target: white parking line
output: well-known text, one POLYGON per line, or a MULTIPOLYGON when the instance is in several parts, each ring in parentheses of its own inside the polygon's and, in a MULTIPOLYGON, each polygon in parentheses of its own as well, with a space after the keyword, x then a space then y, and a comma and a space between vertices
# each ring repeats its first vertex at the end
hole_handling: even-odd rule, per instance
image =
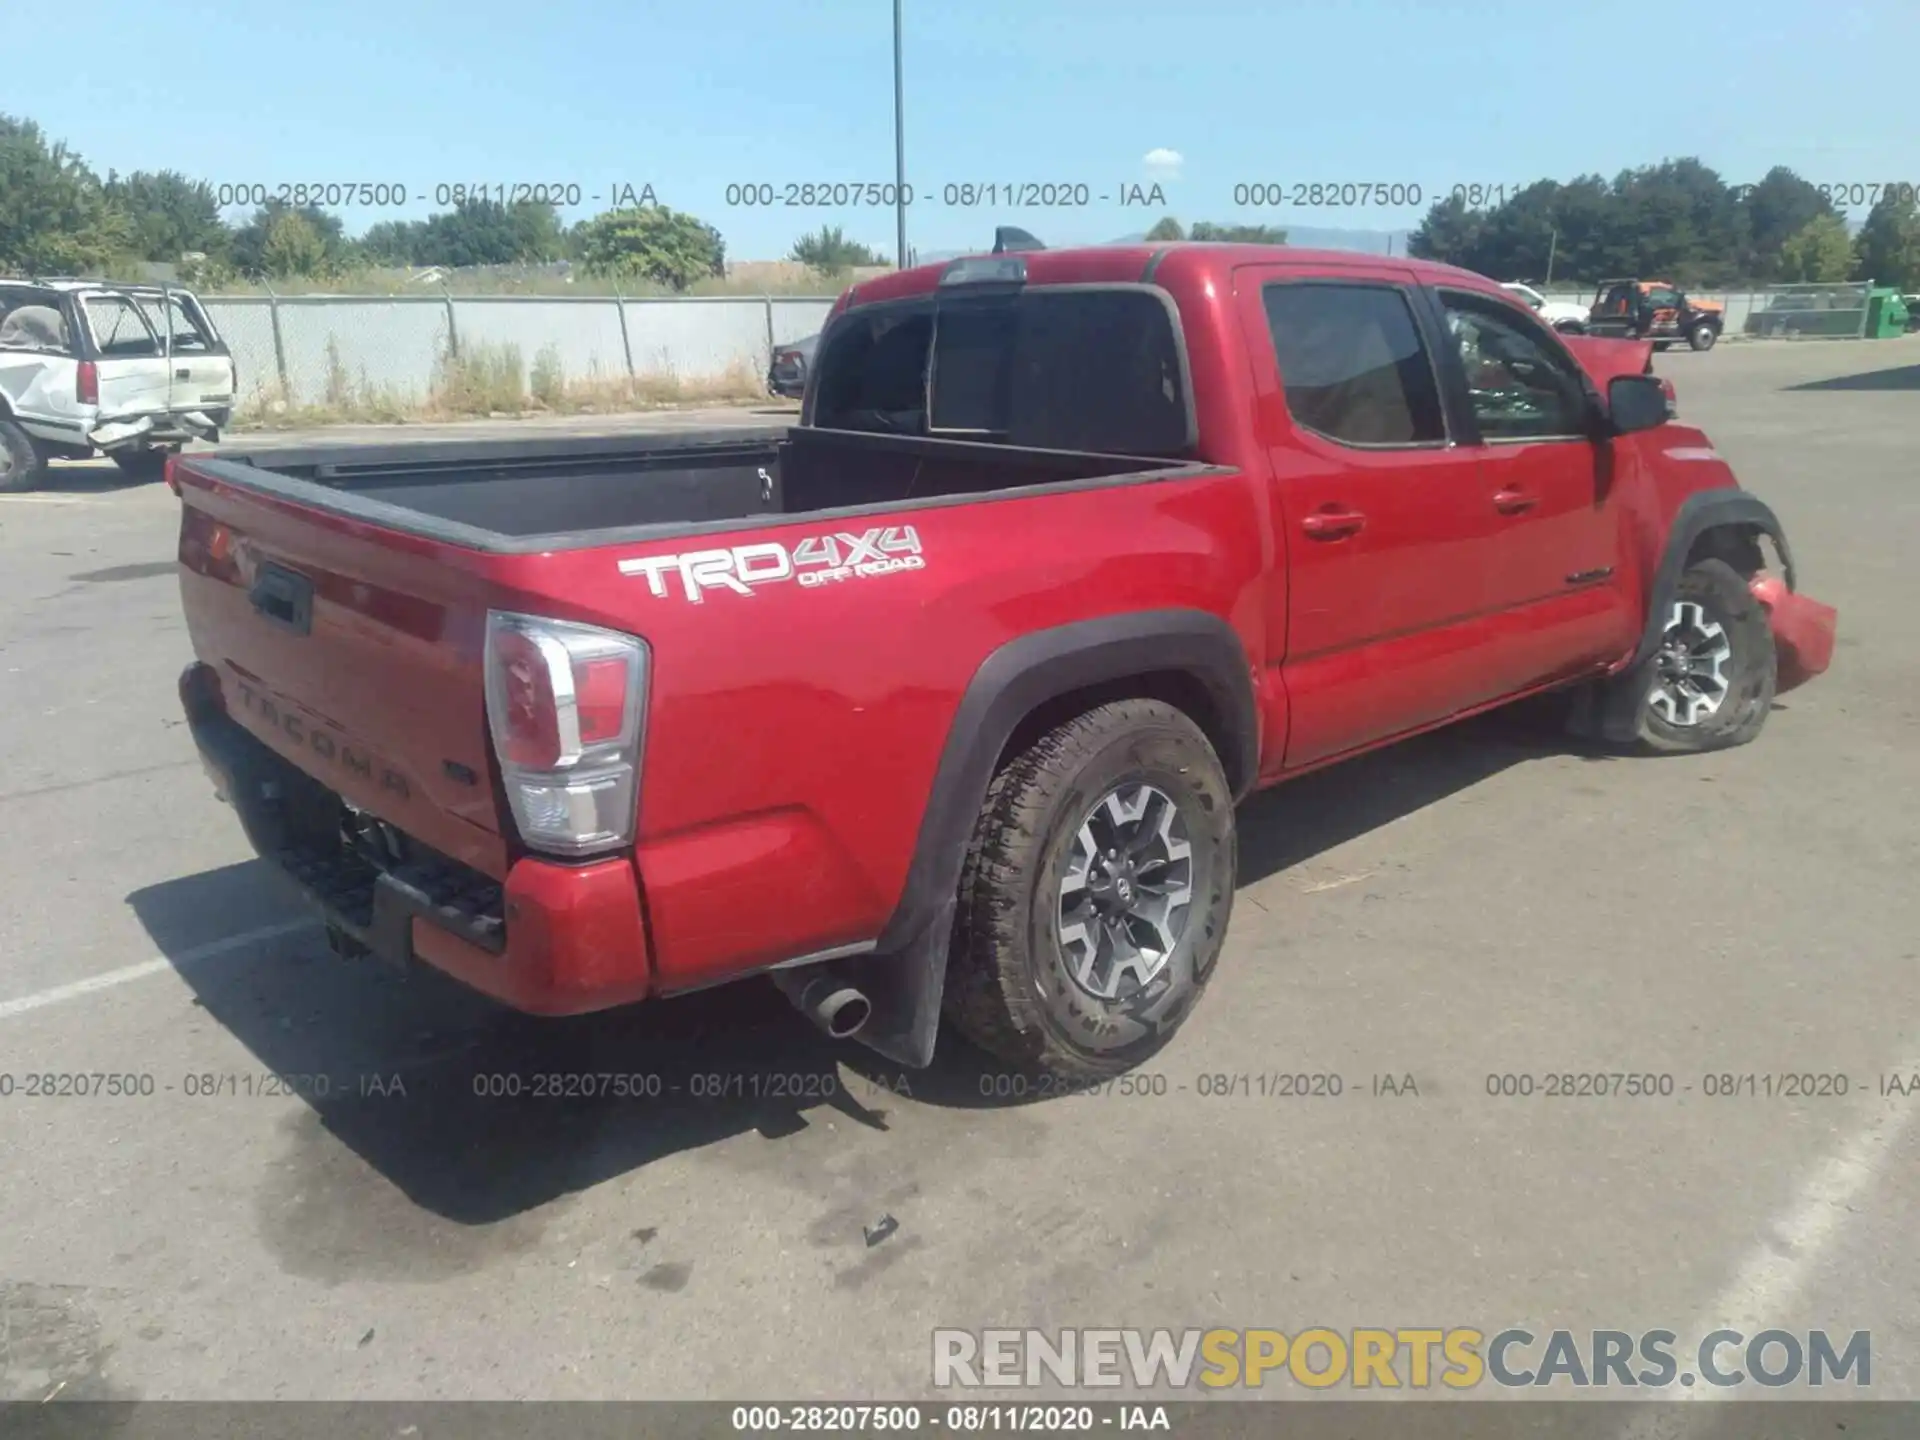
POLYGON ((39 504, 82 504, 95 497, 83 494, 65 493, 28 493, 24 494, 0 494, 0 503, 39 504))
MULTIPOLYGON (((1910 1096, 1876 1096, 1856 1129, 1804 1178, 1792 1202, 1750 1252, 1730 1283, 1679 1336, 1678 1355, 1697 1354, 1701 1340, 1723 1328, 1749 1338, 1772 1327, 1791 1329, 1793 1308, 1839 1234, 1848 1215, 1861 1206, 1920 1109, 1920 1100, 1910 1096)), ((1664 1440, 1684 1434, 1689 1427, 1681 1417, 1656 1404, 1621 1431, 1620 1440, 1664 1440)), ((1689 1401, 1752 1399, 1752 1388, 1695 1385, 1664 1399, 1689 1401)), ((1909 1059, 1884 1071, 1905 1076, 1920 1073, 1920 1046, 1908 1046, 1909 1059)))
POLYGON ((253 944, 314 926, 318 921, 303 918, 262 927, 188 950, 175 957, 158 957, 12 1000, 0 1002, 0 1021, 168 970, 187 966, 235 952, 253 944))

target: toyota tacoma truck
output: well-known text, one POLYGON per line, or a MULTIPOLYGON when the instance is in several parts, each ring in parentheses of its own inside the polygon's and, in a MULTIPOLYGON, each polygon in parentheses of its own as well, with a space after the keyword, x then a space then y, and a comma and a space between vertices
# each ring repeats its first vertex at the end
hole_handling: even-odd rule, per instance
POLYGON ((340 951, 439 969, 524 1012, 580 1013, 766 974, 817 1025, 914 1067, 931 1061, 941 1017, 997 1057, 1071 1078, 1115 1075, 1169 1042, 1215 972, 1235 902, 1236 804, 1254 790, 1519 698, 1564 689, 1568 723, 1593 743, 1684 753, 1752 741, 1781 693, 1829 664, 1837 616, 1800 592, 1782 526, 1698 430, 1679 424, 1641 343, 1560 337, 1488 279, 1434 263, 1248 245, 1175 243, 972 256, 861 282, 835 302, 796 427, 782 431, 177 456, 180 590, 196 656, 179 689, 205 763, 257 848, 320 909, 340 951))
POLYGON ((0 282, 0 492, 31 490, 42 480, 48 461, 105 455, 134 479, 158 480, 168 456, 190 440, 217 441, 235 406, 236 381, 233 357, 205 309, 191 292, 177 287, 66 279, 0 282))

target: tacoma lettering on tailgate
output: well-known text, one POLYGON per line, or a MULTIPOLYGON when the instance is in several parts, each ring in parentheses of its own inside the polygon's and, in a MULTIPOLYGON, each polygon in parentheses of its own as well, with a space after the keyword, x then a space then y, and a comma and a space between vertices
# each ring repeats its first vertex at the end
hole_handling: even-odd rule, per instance
POLYGON ((920 542, 914 526, 874 528, 859 535, 844 533, 812 535, 790 548, 774 541, 619 561, 622 575, 644 575, 655 598, 668 597, 668 575, 677 572, 687 601, 703 604, 707 589, 724 589, 750 596, 755 586, 794 580, 807 587, 924 568, 920 542))

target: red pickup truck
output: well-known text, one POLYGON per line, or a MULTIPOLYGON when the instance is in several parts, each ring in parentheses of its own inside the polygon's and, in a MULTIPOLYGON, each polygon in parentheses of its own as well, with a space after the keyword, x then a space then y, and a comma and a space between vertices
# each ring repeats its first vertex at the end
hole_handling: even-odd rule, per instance
POLYGON ((1488 279, 1448 267, 1352 254, 1193 243, 984 255, 865 281, 841 297, 822 336, 799 425, 788 431, 405 446, 176 459, 182 596, 197 657, 179 689, 204 759, 253 840, 323 911, 339 950, 439 969, 530 1013, 575 1013, 767 974, 820 1026, 913 1066, 930 1062, 941 1015, 995 1055, 1069 1076, 1116 1074, 1162 1046, 1190 1012, 1220 955, 1234 901, 1237 802, 1257 788, 1526 695, 1564 688, 1578 733, 1658 751, 1702 751, 1752 740, 1776 695, 1829 663, 1835 612, 1799 595, 1781 527, 1696 430, 1679 424, 1643 344, 1556 336, 1488 279))

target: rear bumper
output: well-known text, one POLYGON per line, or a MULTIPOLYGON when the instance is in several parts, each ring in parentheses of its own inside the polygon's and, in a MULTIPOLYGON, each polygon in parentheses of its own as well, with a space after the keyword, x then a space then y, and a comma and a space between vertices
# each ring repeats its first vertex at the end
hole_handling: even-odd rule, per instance
POLYGON ((87 432, 88 442, 103 450, 214 439, 230 418, 231 406, 196 407, 126 416, 101 416, 87 432))
POLYGON ((517 1010, 546 1016, 584 1013, 640 1000, 654 991, 636 872, 629 856, 572 865, 524 856, 513 862, 503 883, 441 857, 420 857, 401 867, 377 868, 302 821, 301 806, 322 808, 332 793, 263 744, 223 711, 211 668, 195 663, 180 677, 180 697, 202 761, 222 798, 233 805, 253 846, 326 922, 339 948, 362 951, 404 970, 421 961, 517 1010))
POLYGON ((1766 611, 1775 643, 1777 662, 1776 693, 1784 693, 1825 672, 1830 665, 1837 634, 1837 610, 1788 589, 1783 579, 1763 572, 1751 581, 1750 590, 1766 611))

